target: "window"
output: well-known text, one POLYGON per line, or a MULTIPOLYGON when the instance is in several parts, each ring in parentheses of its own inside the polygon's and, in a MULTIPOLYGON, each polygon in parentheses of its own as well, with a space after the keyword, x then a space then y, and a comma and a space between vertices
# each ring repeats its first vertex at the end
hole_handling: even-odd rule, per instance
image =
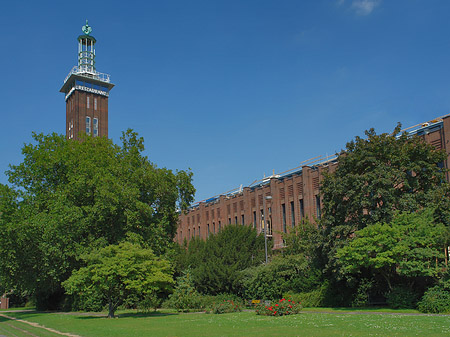
POLYGON ((241 217, 241 225, 244 225, 245 223, 244 219, 245 220, 244 214, 242 214, 241 217))
POLYGON ((221 221, 219 221, 218 224, 218 229, 220 233, 221 227, 221 221))
POLYGON ((256 229, 256 221, 257 223, 256 215, 256 211, 253 211, 253 228, 256 229))
POLYGON ((91 118, 87 116, 86 117, 86 134, 89 135, 91 134, 91 118))
POLYGON ((317 218, 320 219, 321 217, 320 199, 320 196, 318 195, 316 195, 316 204, 317 218))
POLYGON ((290 203, 291 213, 291 217, 292 227, 296 226, 295 225, 295 218, 294 203, 292 200, 290 203))
POLYGON ((304 203, 303 199, 301 199, 299 200, 300 212, 300 220, 303 220, 304 216, 304 203))
POLYGON ((231 217, 229 217, 228 219, 228 223, 230 226, 231 222, 231 217))
POLYGON ((198 236, 200 239, 201 234, 200 236, 200 224, 198 227, 198 236))
POLYGON ((286 223, 286 209, 285 204, 282 204, 282 214, 283 228, 283 232, 285 233, 287 232, 286 223))
POLYGON ((260 216, 261 222, 260 220, 261 233, 264 229, 264 211, 262 208, 260 211, 260 216))
POLYGON ((93 136, 96 137, 98 136, 98 131, 99 127, 98 122, 98 118, 94 118, 93 121, 93 136))
POLYGON ((90 98, 91 97, 87 96, 87 104, 86 102, 87 105, 88 110, 90 107, 90 98))
POLYGON ((69 124, 68 131, 68 138, 71 139, 73 138, 73 120, 71 120, 69 124))
POLYGON ((189 240, 191 237, 190 233, 190 229, 188 229, 188 236, 189 240))
POLYGON ((236 226, 238 223, 238 219, 236 215, 234 220, 235 224, 236 226))
POLYGON ((207 224, 207 234, 208 238, 210 234, 210 226, 211 225, 207 224))
POLYGON ((94 98, 94 110, 97 110, 97 98, 94 98))
POLYGON ((213 222, 213 234, 215 234, 215 222, 213 222))

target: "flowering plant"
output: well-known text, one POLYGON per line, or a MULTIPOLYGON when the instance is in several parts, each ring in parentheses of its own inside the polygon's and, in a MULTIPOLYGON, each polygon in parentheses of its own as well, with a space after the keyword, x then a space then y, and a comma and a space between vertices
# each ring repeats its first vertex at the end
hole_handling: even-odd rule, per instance
POLYGON ((259 305, 256 310, 256 314, 258 315, 275 316, 279 316, 295 314, 299 313, 301 311, 302 307, 300 303, 287 299, 287 300, 283 298, 277 302, 273 302, 269 305, 259 305))
POLYGON ((240 303, 236 302, 232 300, 227 300, 217 303, 213 303, 207 312, 211 312, 215 314, 229 313, 234 312, 240 312, 242 309, 240 303))

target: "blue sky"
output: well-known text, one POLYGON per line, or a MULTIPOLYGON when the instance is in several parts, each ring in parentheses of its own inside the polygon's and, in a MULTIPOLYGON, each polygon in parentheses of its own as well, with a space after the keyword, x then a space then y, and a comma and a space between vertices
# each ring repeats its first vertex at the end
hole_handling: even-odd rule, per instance
POLYGON ((122 131, 132 128, 145 138, 147 156, 159 166, 174 169, 192 168, 198 201, 252 182, 266 175, 296 167, 302 161, 315 156, 335 153, 345 147, 347 141, 373 127, 379 132, 391 131, 399 121, 406 127, 450 113, 450 2, 446 0, 334 0, 274 1, 258 0, 194 1, 128 1, 78 2, 62 1, 11 1, 3 3, 0 18, 2 32, 0 96, 1 100, 0 147, 0 183, 8 182, 4 172, 10 164, 20 164, 22 144, 30 142, 32 131, 65 133, 65 101, 59 90, 67 73, 76 64, 77 38, 86 19, 93 28, 92 34, 97 40, 97 71, 109 73, 115 86, 109 98, 109 135, 117 144, 122 131))

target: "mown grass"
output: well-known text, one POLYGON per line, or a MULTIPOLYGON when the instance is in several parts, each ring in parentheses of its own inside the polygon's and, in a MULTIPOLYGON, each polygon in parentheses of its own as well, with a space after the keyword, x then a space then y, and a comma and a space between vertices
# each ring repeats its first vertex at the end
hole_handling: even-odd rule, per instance
POLYGON ((138 314, 131 312, 120 312, 120 318, 110 319, 96 315, 76 313, 72 314, 58 313, 45 313, 31 312, 23 313, 15 312, 8 315, 30 321, 65 332, 86 336, 106 337, 123 336, 245 336, 253 335, 260 336, 450 336, 450 316, 438 316, 378 314, 310 313, 305 312, 298 315, 279 317, 258 316, 253 312, 246 312, 218 315, 199 313, 180 314, 167 312, 160 312, 148 314, 138 314))
POLYGON ((25 323, 19 322, 0 316, 0 336, 15 336, 19 337, 26 336, 26 337, 33 336, 48 337, 61 336, 59 335, 41 328, 31 326, 25 323))

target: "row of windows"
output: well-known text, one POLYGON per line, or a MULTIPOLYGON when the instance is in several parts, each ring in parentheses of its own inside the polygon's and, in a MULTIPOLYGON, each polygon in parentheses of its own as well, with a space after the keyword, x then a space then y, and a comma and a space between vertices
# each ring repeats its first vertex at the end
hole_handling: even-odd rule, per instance
MULTIPOLYGON (((86 102, 86 106, 88 110, 90 107, 90 96, 87 96, 86 99, 87 99, 86 102)), ((94 98, 94 110, 97 110, 97 98, 94 98)))
POLYGON ((95 84, 89 82, 79 81, 81 80, 76 80, 75 83, 75 85, 83 86, 86 87, 102 91, 107 92, 109 91, 108 87, 95 84))
MULTIPOLYGON (((99 124, 98 118, 93 118, 93 136, 96 137, 98 136, 99 124)), ((91 135, 91 118, 87 116, 86 117, 86 133, 87 135, 91 135)))
MULTIPOLYGON (((286 204, 281 204, 282 214, 282 228, 284 233, 288 232, 287 231, 287 223, 286 204)), ((295 208, 294 201, 291 201, 289 205, 291 218, 290 219, 291 226, 294 227, 296 223, 295 208)), ((268 235, 272 235, 272 212, 271 207, 268 207, 267 231, 268 235)), ((299 199, 299 204, 298 204, 300 216, 300 221, 304 220, 305 215, 304 206, 304 199, 299 199)), ((316 214, 317 218, 321 218, 321 214, 320 195, 315 196, 316 210, 316 214)), ((262 232, 264 231, 264 213, 262 208, 260 211, 260 224, 259 231, 262 232)), ((253 210, 253 226, 255 230, 258 222, 257 217, 257 212, 253 210)), ((242 213, 240 225, 245 225, 245 215, 242 213)), ((234 216, 234 224, 238 225, 238 216, 234 216)), ((233 221, 232 222, 232 217, 228 216, 228 224, 231 225, 233 221)), ((207 226, 208 236, 210 232, 210 226, 208 223, 207 226)), ((215 224, 213 221, 213 233, 215 233, 215 224)), ((198 226, 198 231, 197 233, 200 237, 200 226, 198 226)), ((219 222, 219 231, 220 229, 220 220, 219 222)), ((193 230, 195 235, 195 226, 193 230)), ((189 231, 189 239, 190 237, 190 228, 189 231)), ((194 223, 194 215, 192 219, 194 223)))

